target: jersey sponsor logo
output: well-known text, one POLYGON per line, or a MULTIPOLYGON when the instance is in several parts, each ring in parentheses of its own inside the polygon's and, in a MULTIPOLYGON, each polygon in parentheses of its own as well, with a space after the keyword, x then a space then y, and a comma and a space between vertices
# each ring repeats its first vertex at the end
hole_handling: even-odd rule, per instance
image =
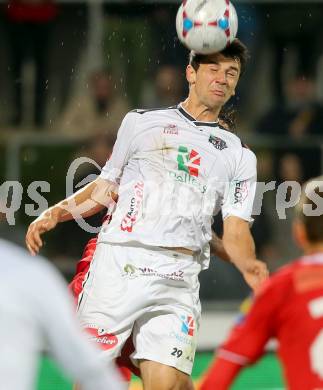
POLYGON ((195 322, 193 317, 191 316, 181 315, 182 324, 181 327, 181 332, 189 336, 193 336, 194 335, 195 327, 195 322))
POLYGON ((173 331, 169 333, 169 337, 174 338, 179 342, 186 345, 193 346, 195 342, 194 341, 192 338, 193 337, 188 337, 185 335, 176 333, 176 332, 173 331))
POLYGON ((172 124, 169 125, 165 127, 164 128, 163 133, 169 135, 178 135, 178 127, 176 125, 172 124))
POLYGON ((86 325, 85 328, 86 332, 90 335, 89 340, 96 343, 100 344, 100 348, 104 350, 108 350, 113 348, 118 344, 118 340, 116 336, 113 334, 108 332, 108 330, 104 328, 101 328, 91 324, 92 325, 86 325))
POLYGON ((199 168, 201 160, 201 158, 198 152, 193 149, 189 150, 186 146, 179 146, 178 151, 177 159, 178 165, 178 169, 179 171, 183 171, 187 173, 191 176, 199 177, 199 168))
POLYGON ((200 180, 197 179, 189 175, 188 173, 184 172, 169 171, 169 176, 176 181, 185 184, 190 185, 196 188, 203 194, 205 193, 207 189, 207 185, 203 185, 200 180))
POLYGON ((148 276, 152 277, 156 277, 169 280, 180 281, 184 281, 184 272, 183 270, 179 270, 169 273, 162 273, 158 272, 158 270, 148 267, 137 267, 131 264, 126 264, 124 267, 124 273, 121 275, 131 279, 143 276, 147 277, 148 276))
POLYGON ((243 201, 244 202, 248 195, 248 186, 247 181, 234 181, 233 184, 234 185, 233 200, 234 205, 242 205, 243 201))
POLYGON ((169 171, 169 176, 174 180, 181 183, 189 185, 196 188, 203 194, 207 191, 207 186, 201 183, 202 182, 198 179, 199 175, 199 170, 201 161, 201 157, 199 153, 193 149, 189 150, 186 146, 179 146, 178 151, 177 157, 178 171, 169 171))
POLYGON ((132 232, 134 224, 136 223, 138 215, 142 205, 143 195, 144 183, 142 182, 137 182, 134 186, 134 196, 131 198, 130 203, 129 210, 126 215, 122 220, 120 225, 120 229, 123 231, 132 232))
POLYGON ((209 141, 217 150, 222 150, 228 147, 225 141, 218 137, 211 135, 210 134, 209 141))
POLYGON ((126 276, 132 279, 132 278, 136 278, 138 276, 137 267, 136 267, 131 264, 126 264, 124 267, 124 272, 123 276, 126 276))

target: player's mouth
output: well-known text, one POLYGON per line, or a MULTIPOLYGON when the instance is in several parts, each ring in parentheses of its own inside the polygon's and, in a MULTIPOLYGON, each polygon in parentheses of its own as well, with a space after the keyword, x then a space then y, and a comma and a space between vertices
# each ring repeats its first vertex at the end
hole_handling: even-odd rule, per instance
POLYGON ((225 97, 225 92, 220 90, 215 90, 211 91, 213 95, 215 95, 221 97, 225 97))

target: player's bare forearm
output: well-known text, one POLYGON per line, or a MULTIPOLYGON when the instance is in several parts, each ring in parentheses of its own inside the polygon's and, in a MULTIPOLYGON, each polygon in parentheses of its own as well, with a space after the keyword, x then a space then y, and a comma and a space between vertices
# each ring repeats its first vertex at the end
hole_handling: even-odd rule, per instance
POLYGON ((234 264, 238 264, 246 259, 256 259, 255 248, 254 242, 249 228, 248 222, 241 219, 241 218, 230 216, 224 220, 224 224, 223 225, 224 231, 222 240, 224 249, 229 257, 234 264))
POLYGON ((46 210, 34 221, 29 226, 26 236, 26 245, 31 254, 36 255, 42 246, 42 240, 40 236, 44 233, 53 229, 58 223, 70 220, 72 219, 85 218, 94 214, 106 207, 112 202, 117 201, 117 186, 112 183, 100 178, 98 178, 68 198, 60 202, 46 210))
POLYGON ((231 261, 240 271, 251 288, 257 289, 268 276, 268 270, 265 264, 256 258, 254 241, 250 231, 248 222, 234 216, 231 216, 225 219, 224 223, 223 246, 231 261))
POLYGON ((74 218, 81 217, 85 218, 95 214, 100 211, 111 203, 117 200, 117 186, 112 183, 100 178, 96 179, 71 196, 58 203, 54 206, 48 209, 57 220, 57 222, 62 222, 70 220, 74 218))
POLYGON ((210 242, 210 250, 211 254, 218 257, 222 260, 230 262, 230 258, 224 247, 222 239, 218 237, 216 233, 213 230, 212 232, 212 239, 210 242))

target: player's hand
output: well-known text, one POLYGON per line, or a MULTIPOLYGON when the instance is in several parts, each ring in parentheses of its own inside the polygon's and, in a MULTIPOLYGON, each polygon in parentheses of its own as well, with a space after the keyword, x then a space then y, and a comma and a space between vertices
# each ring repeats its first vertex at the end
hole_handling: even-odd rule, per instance
POLYGON ((50 209, 43 213, 33 222, 29 225, 25 239, 26 245, 29 251, 32 255, 36 255, 39 251, 43 244, 41 237, 42 234, 53 229, 57 225, 58 221, 57 217, 53 213, 50 209))
POLYGON ((259 288, 264 281, 268 278, 269 274, 268 268, 264 262, 253 259, 244 261, 241 265, 238 266, 247 284, 255 291, 259 288))

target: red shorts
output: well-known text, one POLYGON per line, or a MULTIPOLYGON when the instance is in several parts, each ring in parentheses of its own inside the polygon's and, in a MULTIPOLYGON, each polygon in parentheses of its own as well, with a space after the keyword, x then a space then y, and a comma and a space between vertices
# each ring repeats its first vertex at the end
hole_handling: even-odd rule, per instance
MULTIPOLYGON (((80 294, 83 288, 83 283, 90 266, 96 247, 97 242, 97 238, 92 238, 87 244, 84 250, 81 260, 77 263, 75 276, 69 285, 69 288, 73 295, 77 304, 79 294, 80 294)), ((129 356, 133 353, 134 349, 133 343, 130 337, 125 344, 121 352, 121 356, 116 361, 118 367, 124 378, 128 381, 130 381, 131 373, 133 373, 138 376, 140 376, 140 372, 138 368, 134 366, 129 356)))

